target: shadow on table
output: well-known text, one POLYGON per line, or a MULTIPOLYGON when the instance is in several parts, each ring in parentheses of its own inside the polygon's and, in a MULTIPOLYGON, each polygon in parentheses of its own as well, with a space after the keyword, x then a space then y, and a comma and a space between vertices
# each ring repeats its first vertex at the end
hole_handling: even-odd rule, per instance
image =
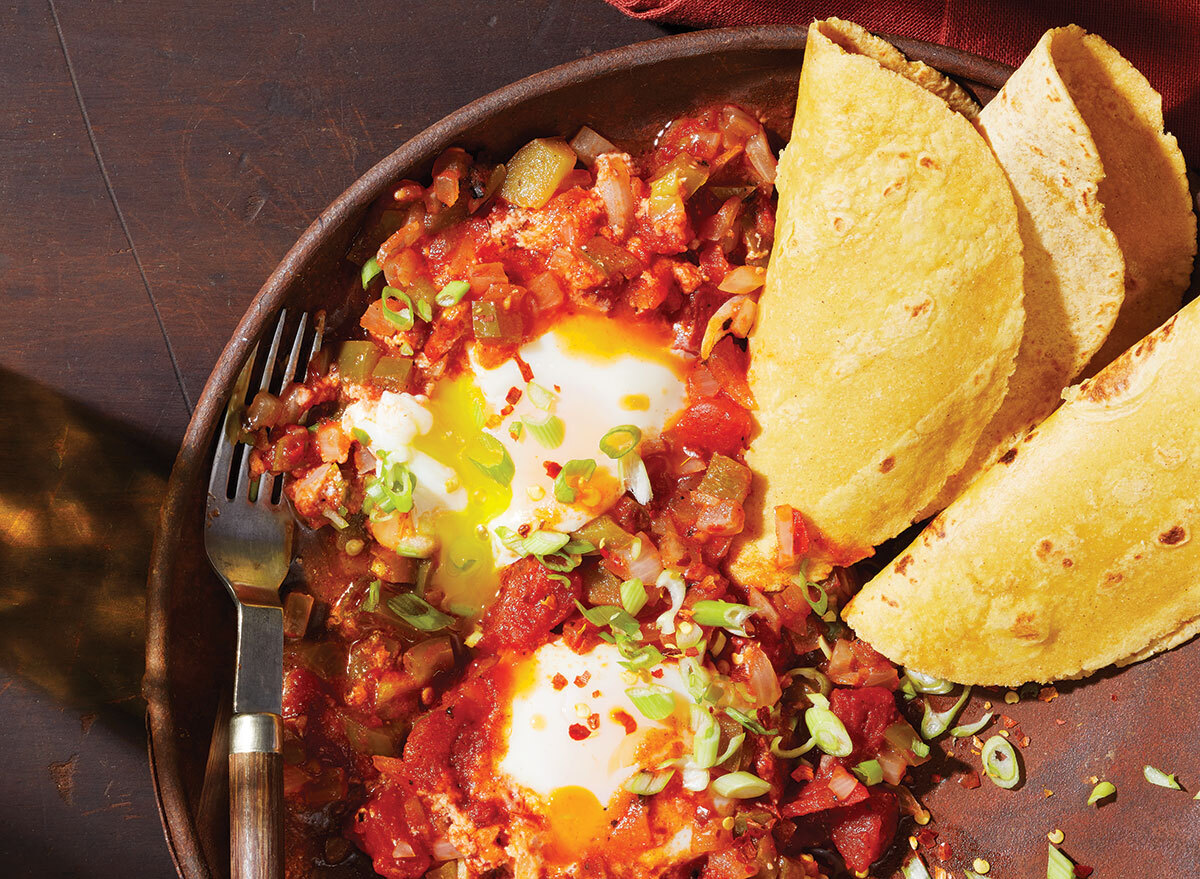
POLYGON ((171 451, 130 433, 128 428, 24 377, 0 369, 0 668, 47 692, 58 703, 118 726, 122 735, 141 746, 145 736, 140 688, 144 665, 146 576, 151 542, 172 459, 171 451))

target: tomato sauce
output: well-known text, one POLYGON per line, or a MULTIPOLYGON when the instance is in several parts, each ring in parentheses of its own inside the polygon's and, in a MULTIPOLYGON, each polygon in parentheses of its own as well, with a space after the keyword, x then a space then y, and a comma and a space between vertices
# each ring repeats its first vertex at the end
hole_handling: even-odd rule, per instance
MULTIPOLYGON (((311 611, 286 647, 284 694, 288 876, 298 879, 325 865, 357 866, 391 879, 454 878, 458 853, 448 841, 444 812, 452 804, 480 827, 505 827, 507 805, 478 785, 494 771, 514 655, 526 655, 554 637, 581 653, 600 641, 601 630, 581 617, 576 606, 620 606, 619 586, 639 563, 628 542, 643 544, 687 586, 677 619, 687 621, 699 601, 731 602, 755 609, 742 632, 708 642, 715 672, 768 705, 739 723, 721 715, 721 743, 744 734, 738 765, 769 788, 734 818, 718 814, 673 778, 660 794, 635 798, 580 867, 586 873, 639 876, 631 867, 650 839, 684 825, 692 828, 690 857, 664 870, 712 879, 821 875, 812 851, 834 847, 850 870, 864 870, 886 850, 895 835, 899 811, 896 795, 851 773, 861 762, 881 759, 895 783, 916 758, 901 746, 912 731, 895 707, 896 670, 813 613, 808 586, 767 595, 725 577, 723 562, 742 527, 750 476, 742 457, 755 429, 744 339, 732 331, 739 301, 753 303, 767 263, 774 230, 773 157, 760 121, 739 106, 708 107, 667 126, 649 154, 583 153, 539 207, 522 207, 503 197, 507 170, 454 149, 439 158, 429 185, 404 180, 372 210, 349 258, 365 267, 346 301, 360 319, 340 345, 328 345, 312 359, 306 381, 256 399, 243 425, 253 446, 252 473, 287 473, 286 495, 310 530, 302 552, 311 611), (384 390, 420 394, 462 369, 468 347, 484 366, 502 363, 564 315, 593 311, 690 356, 686 407, 639 451, 653 492, 644 504, 627 492, 594 525, 617 536, 560 572, 529 556, 497 572, 498 597, 475 623, 457 616, 430 578, 430 562, 385 547, 371 496, 380 464, 338 418, 347 403, 384 390), (853 745, 849 756, 780 756, 805 742, 804 707, 823 690, 853 745), (787 673, 799 665, 813 671, 809 677, 787 673), (834 643, 832 660, 819 648, 834 643)), ((701 649, 678 650, 651 625, 677 599, 649 580, 641 620, 650 646, 681 658, 703 656, 701 649)), ((811 541, 797 510, 791 552, 801 558, 811 541)), ((479 856, 502 865, 507 855, 496 846, 479 856)), ((579 738, 591 735, 592 719, 579 719, 579 738)))

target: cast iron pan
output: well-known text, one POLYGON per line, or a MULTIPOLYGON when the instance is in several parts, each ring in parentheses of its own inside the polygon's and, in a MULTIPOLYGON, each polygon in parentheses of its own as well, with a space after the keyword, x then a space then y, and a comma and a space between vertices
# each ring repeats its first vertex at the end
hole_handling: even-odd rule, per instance
MULTIPOLYGON (((231 688, 234 633, 231 602, 207 565, 201 541, 204 494, 215 426, 237 374, 265 324, 282 308, 327 309, 332 332, 344 320, 356 320, 341 295, 358 269, 343 259, 369 205, 397 179, 427 175, 434 158, 447 146, 458 145, 503 159, 534 136, 572 133, 586 123, 622 145, 646 145, 664 121, 713 100, 733 100, 765 113, 775 147, 787 141, 806 30, 792 27, 758 27, 705 31, 673 36, 593 55, 516 82, 461 109, 410 140, 361 177, 308 228, 258 293, 215 366, 191 419, 169 483, 151 559, 146 679, 150 759, 168 844, 183 879, 228 876, 224 725, 231 688)), ((957 746, 945 781, 922 777, 917 784, 956 876, 977 856, 990 860, 992 876, 1004 879, 1044 875, 1047 831, 1064 830, 1066 850, 1103 877, 1188 875, 1200 860, 1200 808, 1185 794, 1148 786, 1140 777, 1144 762, 1180 774, 1186 786, 1200 785, 1200 759, 1194 755, 1200 651, 1195 643, 1125 671, 1104 673, 1082 684, 1059 688, 1057 699, 1005 705, 1002 692, 976 694, 962 717, 977 719, 985 699, 1019 724, 1011 733, 1031 740, 1022 751, 1027 781, 1016 791, 1000 791, 985 779, 977 790, 967 789, 955 779, 979 763, 967 740, 957 746), (1084 806, 1093 775, 1113 781, 1120 793, 1099 811, 1084 806)), ((960 51, 914 40, 894 39, 899 49, 955 77, 982 101, 990 99, 1011 72, 1009 67, 960 51)))

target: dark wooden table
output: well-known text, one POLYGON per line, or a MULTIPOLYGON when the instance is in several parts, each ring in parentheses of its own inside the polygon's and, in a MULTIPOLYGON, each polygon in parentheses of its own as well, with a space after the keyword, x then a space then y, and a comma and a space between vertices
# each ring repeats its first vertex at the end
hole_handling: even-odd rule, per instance
POLYGON ((0 617, 0 873, 7 877, 171 876, 147 766, 140 682, 143 667, 145 572, 159 500, 190 410, 221 348, 255 291, 310 220, 361 173, 409 137, 458 106, 522 76, 603 49, 660 36, 662 29, 626 19, 598 0, 395 0, 226 3, 14 1, 0 17, 0 617))

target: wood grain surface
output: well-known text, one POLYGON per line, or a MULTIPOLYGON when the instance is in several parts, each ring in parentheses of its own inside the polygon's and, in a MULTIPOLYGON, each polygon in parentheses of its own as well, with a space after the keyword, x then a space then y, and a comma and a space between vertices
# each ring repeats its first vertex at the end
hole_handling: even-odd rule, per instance
POLYGON ((317 213, 367 168, 424 127, 470 100, 522 76, 589 53, 661 35, 662 29, 625 18, 599 0, 371 0, 367 2, 115 3, 15 0, 0 17, 0 401, 0 754, 0 875, 13 878, 172 876, 146 761, 140 682, 143 665, 145 572, 152 530, 169 468, 193 403, 232 328, 271 269, 317 213))

